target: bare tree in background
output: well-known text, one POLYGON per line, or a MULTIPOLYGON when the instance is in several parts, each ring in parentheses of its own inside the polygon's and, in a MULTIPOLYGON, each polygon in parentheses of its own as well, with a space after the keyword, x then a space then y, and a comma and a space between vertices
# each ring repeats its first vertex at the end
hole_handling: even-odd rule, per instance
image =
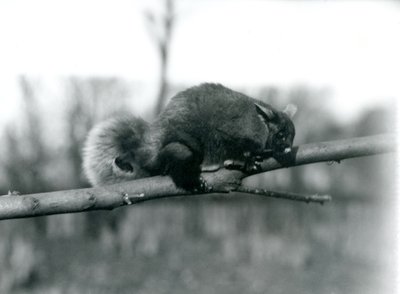
POLYGON ((170 45, 172 37, 172 33, 175 21, 174 6, 174 0, 165 0, 165 9, 163 15, 156 16, 154 12, 150 11, 146 11, 145 15, 150 27, 151 34, 156 44, 160 57, 160 71, 159 90, 155 110, 156 115, 161 112, 166 102, 168 86, 167 69, 168 71, 169 53, 170 45))
POLYGON ((6 160, 2 163, 7 177, 7 181, 9 185, 9 189, 15 189, 21 192, 34 192, 45 191, 50 188, 47 182, 43 175, 43 168, 48 162, 48 156, 47 151, 42 134, 43 130, 40 110, 35 92, 34 83, 27 78, 22 76, 19 80, 22 95, 23 109, 19 119, 6 126, 5 137, 6 160), (23 128, 18 132, 19 127, 23 128))

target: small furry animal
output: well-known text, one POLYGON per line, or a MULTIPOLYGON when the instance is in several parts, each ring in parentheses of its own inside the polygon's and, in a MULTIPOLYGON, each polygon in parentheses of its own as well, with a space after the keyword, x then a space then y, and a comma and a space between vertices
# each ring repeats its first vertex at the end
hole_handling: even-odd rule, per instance
POLYGON ((273 157, 284 161, 285 154, 292 145, 295 134, 294 125, 290 118, 295 112, 294 107, 289 107, 282 111, 277 111, 268 104, 227 88, 219 84, 206 83, 185 90, 173 97, 165 109, 151 126, 137 118, 120 118, 108 121, 94 128, 87 141, 84 154, 84 170, 92 184, 104 184, 163 174, 169 174, 177 186, 189 190, 205 187, 200 175, 202 168, 209 165, 222 164, 227 159, 247 162, 245 169, 252 166, 258 155, 265 154, 266 149, 273 157))

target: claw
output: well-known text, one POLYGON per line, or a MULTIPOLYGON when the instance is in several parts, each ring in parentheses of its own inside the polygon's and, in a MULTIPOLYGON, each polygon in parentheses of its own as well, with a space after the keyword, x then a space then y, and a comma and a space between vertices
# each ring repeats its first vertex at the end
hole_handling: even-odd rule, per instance
POLYGON ((264 159, 262 155, 255 155, 250 152, 247 151, 243 153, 244 159, 244 161, 236 160, 229 159, 224 161, 224 167, 227 169, 233 169, 240 170, 246 173, 252 173, 257 171, 260 169, 262 161, 264 159))
POLYGON ((199 182, 199 183, 197 187, 193 189, 193 192, 198 193, 207 193, 212 191, 213 189, 213 187, 207 183, 207 181, 201 176, 200 175, 199 182))
POLYGON ((251 171, 257 171, 259 168, 259 166, 255 165, 254 164, 251 168, 251 171))
POLYGON ((243 155, 246 159, 247 158, 251 157, 251 152, 247 151, 243 153, 243 155))
POLYGON ((233 160, 229 159, 224 161, 224 167, 227 169, 234 169, 241 170, 245 168, 245 162, 233 160))
POLYGON ((291 152, 291 148, 289 147, 288 147, 284 149, 284 153, 287 154, 291 152))
POLYGON ((228 169, 234 165, 234 161, 232 160, 225 160, 224 163, 224 167, 228 169))

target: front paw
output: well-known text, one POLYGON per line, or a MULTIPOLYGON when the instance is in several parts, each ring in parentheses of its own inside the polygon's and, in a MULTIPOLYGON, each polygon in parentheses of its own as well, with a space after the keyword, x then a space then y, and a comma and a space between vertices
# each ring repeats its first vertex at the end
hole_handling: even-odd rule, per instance
POLYGON ((208 193, 212 191, 213 189, 212 185, 209 185, 207 181, 201 176, 200 176, 198 180, 198 182, 196 186, 194 187, 193 192, 196 193, 208 193))
POLYGON ((281 152, 276 152, 273 154, 273 158, 281 164, 282 166, 287 167, 291 166, 294 164, 295 160, 295 154, 296 153, 292 152, 292 148, 288 147, 281 152))
POLYGON ((259 155, 255 155, 250 153, 251 152, 245 152, 244 155, 244 160, 232 160, 232 159, 224 161, 224 166, 226 169, 239 170, 245 173, 254 173, 260 170, 261 170, 261 164, 263 160, 263 157, 259 155))

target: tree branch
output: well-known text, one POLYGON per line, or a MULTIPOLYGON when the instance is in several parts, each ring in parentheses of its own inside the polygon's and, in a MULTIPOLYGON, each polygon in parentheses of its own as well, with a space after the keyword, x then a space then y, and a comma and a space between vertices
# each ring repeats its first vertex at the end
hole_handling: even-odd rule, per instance
MULTIPOLYGON (((358 157, 375 155, 390 152, 394 152, 396 149, 396 139, 395 135, 378 135, 332 141, 306 144, 291 148, 294 161, 290 166, 295 166, 319 162, 333 161, 340 162, 341 160, 358 157)), ((285 167, 272 158, 271 158, 262 162, 262 170, 265 172, 285 167)))
MULTIPOLYGON (((29 217, 65 213, 80 212, 92 210, 110 210, 122 206, 160 198, 188 195, 195 195, 176 187, 169 177, 158 176, 101 187, 23 195, 18 196, 12 195, 0 196, 0 220, 5 219, 29 217)), ((340 161, 344 159, 393 152, 396 148, 396 139, 394 135, 379 135, 373 136, 326 142, 307 144, 292 148, 293 161, 292 166, 328 161, 340 161)), ((201 194, 218 193, 227 193, 234 191, 246 192, 244 187, 241 187, 241 180, 249 175, 240 171, 221 168, 214 172, 203 173, 203 177, 214 189, 210 192, 201 194)), ((285 167, 271 157, 262 163, 260 173, 285 167)), ((280 196, 275 192, 270 192, 276 196, 280 196)))
POLYGON ((248 187, 242 186, 240 186, 234 191, 248 194, 252 194, 261 196, 286 199, 303 202, 309 203, 310 202, 314 202, 322 204, 331 201, 331 196, 327 195, 320 195, 316 194, 310 195, 305 195, 296 193, 284 192, 271 191, 263 189, 256 189, 248 187))

